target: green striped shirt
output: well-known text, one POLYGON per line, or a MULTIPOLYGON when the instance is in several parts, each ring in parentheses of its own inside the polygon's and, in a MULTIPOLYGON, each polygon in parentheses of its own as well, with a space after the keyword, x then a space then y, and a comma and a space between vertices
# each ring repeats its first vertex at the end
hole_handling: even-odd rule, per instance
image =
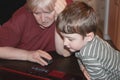
POLYGON ((107 42, 101 39, 101 38, 96 35, 93 40, 87 43, 80 51, 75 53, 75 55, 78 59, 78 63, 80 64, 82 63, 85 67, 89 74, 91 78, 91 80, 120 80, 120 52, 111 47, 107 42))

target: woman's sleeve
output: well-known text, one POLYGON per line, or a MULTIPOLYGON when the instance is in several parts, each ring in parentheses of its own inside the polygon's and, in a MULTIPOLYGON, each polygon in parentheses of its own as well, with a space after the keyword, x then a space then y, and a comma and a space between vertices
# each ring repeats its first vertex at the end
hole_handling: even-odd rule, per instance
POLYGON ((3 46, 9 46, 16 47, 14 46, 18 45, 19 41, 21 37, 22 29, 24 26, 25 20, 25 16, 22 12, 21 14, 22 9, 19 10, 18 9, 8 21, 1 25, 0 30, 0 44, 1 48, 3 46))

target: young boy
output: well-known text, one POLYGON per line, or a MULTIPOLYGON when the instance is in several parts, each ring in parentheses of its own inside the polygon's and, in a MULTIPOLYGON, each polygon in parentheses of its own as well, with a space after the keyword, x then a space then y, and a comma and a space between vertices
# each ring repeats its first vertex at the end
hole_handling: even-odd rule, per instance
POLYGON ((112 48, 107 42, 103 40, 96 34, 97 26, 97 17, 95 12, 92 7, 82 2, 77 2, 77 1, 73 3, 72 4, 67 6, 62 13, 58 16, 57 21, 57 30, 59 34, 60 34, 64 41, 64 46, 68 48, 71 52, 75 52, 75 56, 77 57, 78 61, 79 64, 81 69, 88 80, 120 80, 120 52, 112 48))

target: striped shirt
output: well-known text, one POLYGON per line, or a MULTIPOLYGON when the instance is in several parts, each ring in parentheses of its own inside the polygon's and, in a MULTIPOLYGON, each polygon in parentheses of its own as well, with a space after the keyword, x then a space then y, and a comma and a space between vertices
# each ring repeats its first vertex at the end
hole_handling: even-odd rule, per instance
POLYGON ((99 37, 96 35, 94 39, 86 44, 80 51, 75 53, 75 55, 78 59, 78 63, 81 64, 83 64, 88 72, 90 76, 91 80, 120 80, 120 52, 111 47, 107 42, 103 40, 99 37))

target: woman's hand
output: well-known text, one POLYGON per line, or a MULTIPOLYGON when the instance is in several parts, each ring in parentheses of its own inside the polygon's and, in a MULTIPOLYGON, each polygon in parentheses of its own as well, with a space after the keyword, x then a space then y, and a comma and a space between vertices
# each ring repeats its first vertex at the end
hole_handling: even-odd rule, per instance
POLYGON ((32 52, 27 55, 27 60, 33 62, 37 63, 43 66, 45 66, 49 64, 42 58, 48 59, 46 60, 51 60, 53 58, 49 55, 50 54, 46 52, 41 50, 36 50, 38 51, 30 51, 32 52))
POLYGON ((67 4, 66 0, 57 0, 55 4, 55 10, 57 14, 57 15, 61 13, 63 11, 67 4))

